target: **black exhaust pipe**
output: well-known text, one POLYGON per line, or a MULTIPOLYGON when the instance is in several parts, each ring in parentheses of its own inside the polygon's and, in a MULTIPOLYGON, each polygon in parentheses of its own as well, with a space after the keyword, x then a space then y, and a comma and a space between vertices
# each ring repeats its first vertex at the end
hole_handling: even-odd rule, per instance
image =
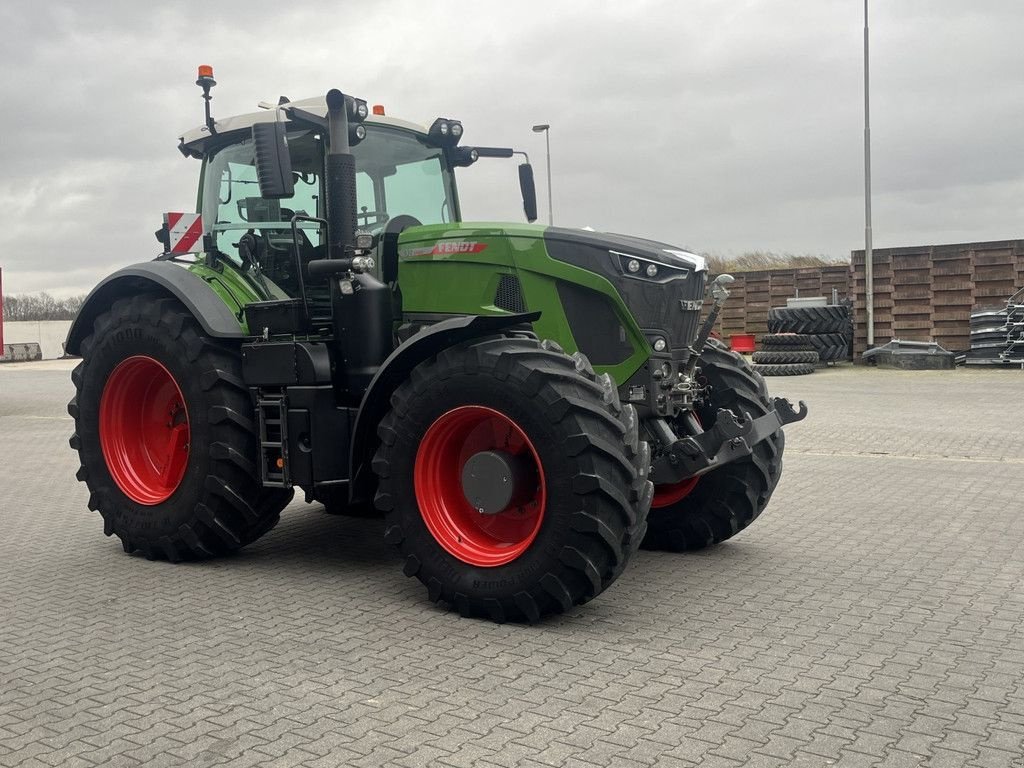
POLYGON ((328 226, 328 258, 333 259, 351 258, 356 226, 356 197, 355 160, 350 152, 348 114, 345 95, 337 89, 332 89, 326 95, 329 145, 325 171, 326 215, 328 226))
POLYGON ((354 156, 350 153, 348 100, 338 89, 333 89, 326 95, 329 145, 325 171, 326 217, 328 225, 328 260, 342 260, 344 266, 331 276, 331 296, 336 355, 336 369, 342 375, 335 377, 335 385, 343 399, 350 405, 357 405, 373 377, 392 349, 392 310, 390 289, 372 275, 352 270, 357 222, 357 205, 354 156))

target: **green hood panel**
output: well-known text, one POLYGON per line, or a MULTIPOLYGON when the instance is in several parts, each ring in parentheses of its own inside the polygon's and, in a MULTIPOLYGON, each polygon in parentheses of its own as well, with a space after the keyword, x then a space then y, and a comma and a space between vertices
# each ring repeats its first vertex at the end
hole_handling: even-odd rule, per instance
POLYGON ((404 231, 399 238, 400 247, 410 244, 427 241, 432 242, 443 240, 481 237, 479 238, 510 237, 543 238, 548 227, 544 225, 500 222, 459 222, 455 223, 428 225, 413 227, 404 231))
POLYGON ((255 282, 232 263, 221 260, 215 268, 209 267, 205 261, 198 261, 188 266, 188 270, 203 280, 209 287, 226 305, 235 316, 244 334, 249 334, 243 308, 250 303, 263 301, 270 297, 263 294, 255 282))
POLYGON ((649 344, 613 285, 604 277, 594 271, 550 258, 544 235, 550 229, 543 225, 483 222, 433 225, 410 228, 399 237, 399 280, 404 314, 440 315, 457 314, 508 314, 510 310, 496 306, 503 276, 516 277, 526 311, 541 311, 541 317, 532 326, 539 337, 556 341, 570 354, 578 349, 559 294, 559 284, 568 283, 603 295, 607 312, 614 313, 633 353, 617 364, 594 367, 599 372, 609 372, 618 383, 624 382, 645 363, 651 352, 649 344))

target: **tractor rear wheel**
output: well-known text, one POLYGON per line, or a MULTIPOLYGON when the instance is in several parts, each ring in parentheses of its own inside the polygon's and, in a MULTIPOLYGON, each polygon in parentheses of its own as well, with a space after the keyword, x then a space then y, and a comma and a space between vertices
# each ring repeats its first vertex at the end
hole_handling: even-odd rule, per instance
POLYGON ((81 343, 82 361, 71 375, 77 392, 67 407, 76 424, 70 445, 78 451, 81 464, 77 477, 89 487, 89 508, 101 514, 106 535, 117 534, 126 552, 141 551, 147 558, 177 561, 220 555, 240 548, 272 529, 293 494, 292 489, 263 489, 255 462, 258 439, 252 402, 242 380, 239 352, 206 336, 190 314, 178 301, 155 295, 140 295, 118 300, 94 322, 94 332, 81 343))
POLYGON ((404 559, 404 574, 417 577, 427 588, 431 601, 443 600, 466 616, 484 616, 496 621, 515 620, 535 621, 552 612, 561 612, 597 596, 616 579, 643 537, 652 490, 647 478, 650 451, 639 439, 635 409, 621 406, 614 383, 606 375, 597 377, 583 355, 566 355, 557 345, 528 338, 499 337, 458 345, 419 365, 392 396, 392 409, 379 426, 381 444, 372 464, 380 482, 375 502, 385 514, 385 540, 397 545, 404 559))
MULTIPOLYGON (((781 476, 784 435, 781 430, 756 445, 751 455, 722 466, 700 477, 688 479, 676 484, 655 484, 655 497, 648 518, 648 532, 643 542, 643 548, 676 551, 700 549, 728 539, 749 525, 765 508, 781 476)), ((758 418, 774 408, 762 377, 753 371, 743 358, 712 339, 700 357, 698 381, 709 386, 709 396, 697 410, 698 417, 705 430, 713 425, 718 409, 727 409, 738 415, 749 413, 751 417, 758 418)))

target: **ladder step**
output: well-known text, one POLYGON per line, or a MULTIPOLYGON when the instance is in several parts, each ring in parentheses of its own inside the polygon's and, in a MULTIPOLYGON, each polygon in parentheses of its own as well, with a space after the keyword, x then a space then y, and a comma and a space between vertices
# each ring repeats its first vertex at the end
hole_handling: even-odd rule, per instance
POLYGON ((287 439, 287 404, 284 396, 271 393, 261 393, 256 402, 259 424, 259 437, 261 461, 261 478, 264 486, 288 487, 290 483, 288 475, 286 451, 287 439), (279 461, 286 462, 280 467, 276 466, 279 461))

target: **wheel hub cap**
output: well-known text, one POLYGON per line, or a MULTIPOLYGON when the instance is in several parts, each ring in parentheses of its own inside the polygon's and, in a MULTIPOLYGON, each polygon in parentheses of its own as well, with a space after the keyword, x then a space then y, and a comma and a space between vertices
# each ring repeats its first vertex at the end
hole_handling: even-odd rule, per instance
POLYGON ((536 473, 530 458, 500 450, 490 450, 477 453, 468 458, 463 468, 461 480, 463 492, 468 502, 478 513, 492 515, 504 511, 514 504, 518 506, 528 503, 530 495, 537 485, 536 473))

